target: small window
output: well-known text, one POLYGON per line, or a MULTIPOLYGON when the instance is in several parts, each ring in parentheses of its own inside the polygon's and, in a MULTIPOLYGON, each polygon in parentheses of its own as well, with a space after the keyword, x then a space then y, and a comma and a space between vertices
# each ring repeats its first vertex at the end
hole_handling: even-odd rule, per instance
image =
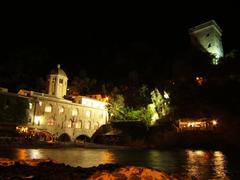
POLYGON ((72 112, 72 116, 77 116, 78 114, 78 113, 77 109, 73 109, 72 112))
POLYGON ((45 108, 45 112, 52 112, 52 106, 50 105, 46 105, 45 108))
POLYGON ((42 101, 39 101, 39 106, 42 106, 42 101))
POLYGON ((63 84, 63 79, 59 79, 59 83, 62 84, 63 84))
POLYGON ((29 109, 31 110, 33 106, 33 104, 31 103, 29 103, 29 109))
POLYGON ((59 108, 59 114, 62 114, 64 111, 64 107, 62 106, 60 107, 59 108))
POLYGON ((211 47, 211 43, 209 43, 208 46, 209 49, 211 47))
POLYGON ((48 118, 48 124, 47 122, 48 126, 53 126, 54 125, 54 121, 51 117, 49 120, 48 118))
POLYGON ((209 37, 210 34, 208 33, 207 32, 206 37, 209 37))
POLYGON ((75 124, 75 128, 81 128, 82 126, 82 122, 78 122, 75 124))
POLYGON ((90 111, 86 111, 86 117, 91 117, 91 112, 90 111))

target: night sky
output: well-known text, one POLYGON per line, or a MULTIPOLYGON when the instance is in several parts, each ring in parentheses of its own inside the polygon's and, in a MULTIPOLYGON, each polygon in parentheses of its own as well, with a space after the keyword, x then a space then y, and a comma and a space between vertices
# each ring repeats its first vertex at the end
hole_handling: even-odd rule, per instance
MULTIPOLYGON (((161 5, 152 5, 144 8, 135 6, 127 8, 123 8, 119 6, 103 9, 93 9, 89 7, 85 11, 83 6, 77 12, 75 8, 66 10, 60 9, 54 12, 50 16, 43 13, 30 17, 30 15, 18 16, 9 16, 2 26, 3 31, 2 33, 1 74, 5 66, 9 69, 9 64, 28 64, 27 69, 31 65, 32 72, 31 76, 43 76, 59 63, 70 77, 77 76, 82 70, 86 71, 89 77, 95 78, 101 80, 114 80, 127 78, 130 72, 138 72, 139 75, 146 74, 145 79, 150 79, 152 76, 167 77, 167 73, 163 74, 155 72, 166 72, 171 68, 171 64, 175 56, 187 50, 190 45, 190 41, 188 33, 188 29, 194 26, 212 19, 214 19, 223 30, 223 42, 224 52, 227 53, 233 49, 239 49, 240 32, 237 5, 228 0, 228 4, 221 4, 217 6, 213 3, 201 1, 198 1, 187 4, 178 4, 171 2, 167 6, 161 5)), ((16 69, 16 71, 20 71, 24 68, 16 69)))

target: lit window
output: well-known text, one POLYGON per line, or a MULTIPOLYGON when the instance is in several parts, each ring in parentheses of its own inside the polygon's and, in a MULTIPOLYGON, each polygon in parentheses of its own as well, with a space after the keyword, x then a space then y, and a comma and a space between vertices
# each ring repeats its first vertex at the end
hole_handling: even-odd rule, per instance
POLYGON ((42 101, 39 101, 39 106, 42 106, 42 101))
POLYGON ((78 113, 77 109, 73 109, 72 112, 72 116, 77 116, 78 114, 78 113))
POLYGON ((52 118, 48 120, 48 124, 49 126, 53 126, 54 124, 54 120, 52 118))
POLYGON ((32 109, 33 104, 31 103, 29 103, 29 109, 32 109))
POLYGON ((62 114, 64 111, 64 107, 62 105, 59 109, 59 114, 62 114))
POLYGON ((52 112, 52 106, 51 105, 47 105, 45 108, 45 112, 52 112))
POLYGON ((70 128, 72 127, 72 122, 70 121, 67 123, 67 127, 70 128))
POLYGON ((86 111, 86 117, 90 117, 91 116, 91 112, 90 111, 86 111))
POLYGON ((75 126, 75 128, 81 128, 82 124, 81 122, 77 122, 75 126))
POLYGON ((34 119, 34 124, 38 125, 39 127, 40 123, 40 122, 42 118, 41 116, 35 116, 34 119))

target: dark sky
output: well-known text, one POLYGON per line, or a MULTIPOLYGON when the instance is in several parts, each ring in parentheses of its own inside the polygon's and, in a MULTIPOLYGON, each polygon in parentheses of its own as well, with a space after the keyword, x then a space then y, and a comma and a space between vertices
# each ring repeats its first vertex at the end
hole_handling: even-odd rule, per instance
MULTIPOLYGON (((44 66, 40 62, 38 67, 31 67, 37 69, 42 68, 47 72, 59 62, 62 67, 71 77, 78 74, 82 69, 86 70, 89 76, 99 79, 115 79, 127 77, 129 71, 137 71, 141 74, 152 71, 161 71, 169 67, 173 58, 178 54, 186 50, 190 45, 188 29, 203 22, 213 19, 219 24, 223 31, 223 46, 226 53, 233 49, 239 49, 240 34, 238 6, 230 1, 226 5, 219 1, 214 2, 194 1, 183 4, 177 4, 172 1, 167 5, 155 4, 145 7, 132 6, 124 5, 120 6, 116 5, 103 8, 91 8, 91 6, 78 8, 59 9, 55 8, 58 12, 53 11, 51 15, 45 14, 44 12, 24 15, 8 15, 2 26, 2 61, 9 58, 9 54, 14 56, 16 46, 18 51, 29 51, 29 54, 43 54, 48 56, 42 59, 44 66), (39 52, 31 52, 33 48, 40 49, 39 52)), ((11 61, 14 63, 14 57, 11 61)))

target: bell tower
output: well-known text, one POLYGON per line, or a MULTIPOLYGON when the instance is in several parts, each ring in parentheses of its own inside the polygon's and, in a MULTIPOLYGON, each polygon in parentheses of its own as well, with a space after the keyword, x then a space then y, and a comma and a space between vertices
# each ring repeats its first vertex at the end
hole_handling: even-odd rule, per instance
POLYGON ((56 68, 51 71, 48 78, 48 94, 51 95, 55 96, 59 98, 63 98, 66 95, 67 91, 67 83, 68 79, 66 74, 61 68, 59 63, 56 68))

